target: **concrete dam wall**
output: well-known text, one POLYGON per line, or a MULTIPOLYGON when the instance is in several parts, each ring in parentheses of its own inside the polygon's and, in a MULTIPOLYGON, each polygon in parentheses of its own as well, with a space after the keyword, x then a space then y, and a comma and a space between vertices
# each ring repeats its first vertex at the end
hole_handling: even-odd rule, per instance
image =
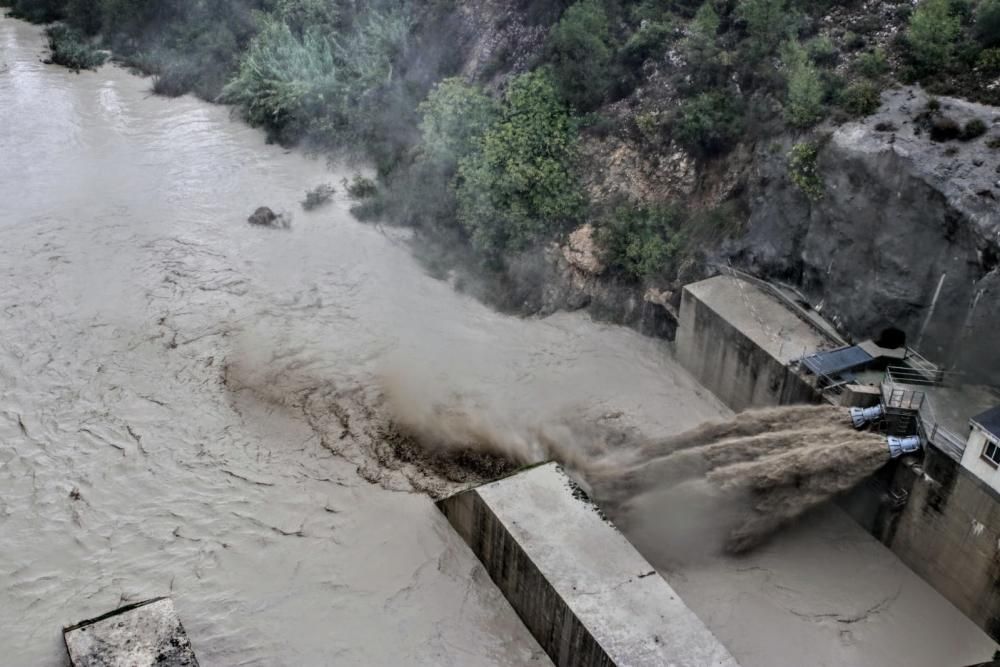
MULTIPOLYGON (((932 446, 926 447, 922 463, 912 458, 890 462, 868 481, 841 497, 837 503, 915 572, 994 639, 1000 642, 1000 496, 952 458, 932 446)), ((684 287, 677 339, 677 358, 702 383, 733 410, 820 401, 820 395, 788 365, 794 359, 835 345, 772 296, 750 283, 727 276, 720 276, 684 287)))
POLYGON ((553 462, 522 471, 516 475, 456 494, 437 505, 474 552, 532 634, 557 666, 591 667, 672 665, 676 667, 738 667, 737 662, 668 584, 553 462))

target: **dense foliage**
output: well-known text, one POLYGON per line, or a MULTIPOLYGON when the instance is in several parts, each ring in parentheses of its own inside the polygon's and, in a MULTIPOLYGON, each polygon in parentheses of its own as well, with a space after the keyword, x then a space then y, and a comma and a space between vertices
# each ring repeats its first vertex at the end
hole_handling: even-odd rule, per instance
MULTIPOLYGON (((544 245, 584 219, 595 223, 612 270, 635 280, 661 279, 708 244, 739 228, 738 204, 730 202, 686 209, 685 202, 651 204, 638 201, 591 202, 580 180, 580 139, 610 135, 636 142, 647 157, 683 149, 709 169, 737 145, 752 146, 791 131, 812 135, 821 124, 869 115, 879 108, 881 90, 897 79, 919 82, 936 94, 956 94, 1000 104, 1000 88, 990 85, 1000 73, 1000 0, 922 0, 894 3, 892 31, 886 30, 886 14, 870 15, 854 0, 527 0, 510 11, 524 14, 526 33, 537 34, 537 50, 526 55, 499 48, 475 75, 458 77, 461 53, 438 28, 453 30, 459 13, 451 0, 1 0, 15 15, 39 22, 59 21, 49 29, 52 60, 74 68, 95 67, 110 49, 116 59, 154 75, 153 91, 171 96, 188 92, 232 104, 244 117, 282 143, 306 142, 312 148, 356 151, 375 162, 378 180, 344 184, 358 196, 357 214, 417 226, 471 252, 475 259, 500 270, 509 257, 544 245)), ((816 169, 819 146, 806 136, 788 154, 789 178, 812 199, 823 195, 816 169)), ((928 129, 934 138, 973 139, 984 127, 949 127, 940 117, 928 129)))
POLYGON ((521 75, 512 81, 504 97, 498 119, 487 128, 475 150, 460 160, 456 184, 460 223, 470 232, 474 245, 490 259, 497 260, 508 250, 520 250, 579 219, 584 210, 585 200, 577 180, 575 160, 577 148, 576 132, 573 121, 548 73, 541 71, 521 75))

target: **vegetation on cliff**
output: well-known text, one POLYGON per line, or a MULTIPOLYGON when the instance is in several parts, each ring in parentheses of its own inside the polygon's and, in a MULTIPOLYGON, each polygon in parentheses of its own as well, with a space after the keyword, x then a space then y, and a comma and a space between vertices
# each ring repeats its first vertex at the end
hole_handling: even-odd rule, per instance
MULTIPOLYGON (((501 271, 512 257, 545 245, 586 220, 595 223, 612 272, 628 280, 670 280, 681 265, 698 259, 709 242, 739 229, 741 189, 737 182, 722 189, 697 179, 685 190, 662 197, 603 196, 589 190, 580 146, 613 135, 651 155, 683 150, 697 163, 699 174, 724 172, 732 150, 793 132, 803 135, 788 158, 789 177, 809 199, 821 196, 823 186, 814 179, 818 127, 870 114, 880 105, 880 91, 895 81, 916 81, 931 90, 995 103, 1000 101, 1000 58, 1000 0, 884 0, 582 0, 554 3, 526 0, 513 8, 479 0, 3 0, 15 15, 39 22, 61 21, 51 31, 53 59, 73 67, 93 67, 107 48, 120 61, 155 75, 154 91, 165 94, 193 93, 234 105, 245 118, 282 143, 302 142, 318 150, 353 150, 374 160, 379 174, 379 188, 358 204, 358 215, 382 217, 455 242, 490 270, 501 271), (451 35, 464 11, 523 24, 525 34, 542 34, 523 54, 499 48, 488 67, 464 71, 459 35, 451 35)), ((960 129, 971 136, 983 128, 960 129)))

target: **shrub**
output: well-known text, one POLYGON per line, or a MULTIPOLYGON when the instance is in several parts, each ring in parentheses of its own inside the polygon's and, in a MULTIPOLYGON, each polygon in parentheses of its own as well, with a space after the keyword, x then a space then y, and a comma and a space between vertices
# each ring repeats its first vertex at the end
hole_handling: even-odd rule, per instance
POLYGON ((835 65, 839 58, 839 52, 836 47, 828 36, 821 36, 810 40, 807 44, 806 49, 811 60, 818 65, 829 66, 835 65))
POLYGON ((884 51, 880 47, 876 49, 859 55, 853 63, 853 68, 858 74, 872 79, 876 79, 886 74, 889 70, 889 65, 887 57, 884 51))
POLYGON ((787 162, 789 177, 802 192, 812 201, 817 201, 824 196, 824 187, 817 168, 817 161, 819 148, 816 143, 808 142, 802 142, 794 145, 787 157, 787 162))
POLYGON ((741 0, 736 11, 739 18, 746 23, 748 54, 752 59, 757 60, 774 53, 783 42, 793 34, 797 15, 787 5, 786 0, 741 0))
POLYGON ((979 55, 977 63, 977 67, 988 75, 993 75, 1000 74, 1000 48, 989 48, 982 51, 979 55))
POLYGON ((486 130, 476 151, 460 160, 456 182, 459 221, 471 235, 474 247, 492 262, 498 261, 504 250, 519 250, 578 219, 587 203, 574 171, 578 142, 576 128, 548 73, 542 70, 520 75, 512 80, 505 94, 498 119, 486 130))
POLYGON ((960 21, 952 12, 949 0, 922 0, 911 16, 907 34, 909 54, 919 74, 924 75, 949 69, 954 62, 956 41, 960 33, 960 21))
POLYGON ((642 279, 664 271, 678 251, 680 238, 678 229, 683 219, 682 211, 674 206, 667 205, 638 208, 628 205, 620 205, 602 218, 597 224, 597 241, 604 251, 605 260, 609 266, 633 279, 642 279))
POLYGON ((292 31, 299 36, 303 36, 309 28, 321 28, 328 31, 335 29, 339 21, 338 5, 330 0, 278 0, 275 9, 277 17, 289 26, 292 31))
POLYGON ((479 88, 468 84, 457 78, 449 78, 440 82, 432 89, 427 98, 419 107, 421 117, 420 128, 422 136, 421 148, 426 158, 446 164, 455 164, 459 159, 472 152, 483 134, 496 118, 499 112, 497 103, 479 88))
POLYGON ((720 24, 720 19, 711 2, 706 0, 698 10, 689 28, 689 34, 683 44, 693 85, 698 89, 712 88, 722 84, 726 78, 725 69, 721 56, 722 51, 718 45, 717 36, 720 24))
POLYGON ((962 132, 959 138, 963 141, 969 141, 979 137, 985 134, 987 130, 986 123, 977 117, 966 122, 962 128, 962 132))
POLYGON ((623 64, 633 68, 641 66, 646 60, 661 52, 673 33, 673 27, 667 23, 656 21, 645 21, 628 39, 619 52, 619 57, 623 64))
POLYGON ((269 17, 263 17, 260 29, 241 58, 237 74, 223 89, 221 99, 238 107, 249 122, 266 127, 281 138, 289 140, 308 135, 324 144, 358 143, 375 135, 372 125, 386 118, 386 109, 400 109, 380 94, 389 79, 408 32, 407 15, 399 11, 385 14, 370 12, 348 35, 339 39, 316 29, 309 29, 299 38, 284 21, 269 17))
POLYGON ((975 17, 974 34, 981 45, 988 48, 1000 46, 1000 0, 982 0, 976 10, 975 17))
POLYGON ((585 111, 595 108, 601 101, 610 82, 610 68, 612 57, 609 32, 608 18, 602 5, 598 0, 581 0, 568 8, 558 23, 552 30, 549 40, 550 59, 555 80, 563 97, 570 105, 585 111))
POLYGON ((61 65, 76 71, 83 69, 95 69, 104 63, 106 59, 106 54, 94 48, 80 32, 63 24, 56 24, 46 29, 51 55, 51 62, 61 65))
POLYGON ((936 115, 931 119, 930 128, 930 137, 933 141, 942 142, 953 140, 959 138, 962 134, 962 128, 955 120, 949 117, 941 115, 936 115))
POLYGON ((869 81, 858 81, 848 86, 841 94, 840 104, 843 109, 852 115, 861 117, 869 115, 877 111, 881 103, 879 87, 869 81))
POLYGON ((785 118, 792 125, 798 127, 809 127, 822 119, 825 113, 823 103, 824 89, 817 70, 802 47, 796 42, 790 42, 785 48, 783 59, 787 81, 787 98, 785 108, 785 118))
POLYGON ((64 0, 9 0, 5 2, 0 2, 0 6, 9 6, 11 16, 36 23, 49 23, 63 18, 64 0))
POLYGON ((675 133, 678 140, 694 153, 704 155, 718 154, 728 149, 735 141, 742 129, 742 110, 737 99, 732 95, 723 91, 713 91, 700 94, 684 101, 681 105, 675 125, 675 133))

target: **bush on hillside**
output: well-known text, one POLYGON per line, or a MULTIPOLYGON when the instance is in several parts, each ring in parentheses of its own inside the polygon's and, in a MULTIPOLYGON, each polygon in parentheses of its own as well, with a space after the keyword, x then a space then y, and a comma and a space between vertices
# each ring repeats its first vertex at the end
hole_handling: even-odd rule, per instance
POLYGON ((961 29, 959 17, 953 15, 949 0, 922 0, 911 17, 906 35, 910 58, 918 74, 922 76, 949 69, 953 66, 955 59, 956 42, 960 34, 961 29))
POLYGON ((787 164, 789 176, 792 181, 806 197, 812 201, 817 201, 824 196, 824 187, 817 166, 819 147, 815 142, 802 142, 794 145, 787 157, 787 164))
POLYGON ((759 60, 776 52, 781 44, 794 35, 798 19, 797 12, 788 6, 787 0, 740 0, 736 10, 737 17, 746 24, 747 42, 747 53, 752 60, 759 60))
POLYGON ((1000 0, 982 0, 976 10, 974 32, 977 39, 984 48, 1000 46, 1000 0))
POLYGON ((609 86, 612 57, 608 19, 602 4, 597 0, 581 0, 569 7, 551 33, 549 39, 550 60, 555 80, 564 99, 573 107, 585 111, 595 108, 601 101, 609 86))
POLYGON ((506 250, 519 251, 576 221, 583 212, 586 201, 577 178, 575 163, 578 143, 576 128, 548 73, 543 70, 523 74, 512 80, 505 94, 498 119, 486 130, 476 151, 460 160, 456 181, 459 221, 471 236, 474 247, 488 259, 498 263, 506 250))
POLYGON ((869 81, 863 80, 851 84, 844 89, 840 96, 840 106, 851 115, 860 117, 867 116, 877 111, 881 103, 880 90, 875 84, 869 81))
POLYGON ((960 138, 963 141, 970 141, 985 134, 987 130, 987 126, 985 122, 977 118, 975 118, 968 121, 964 124, 960 138))
POLYGON ((707 156, 719 154, 729 149, 736 141, 742 129, 742 109, 736 97, 726 91, 713 91, 700 94, 683 102, 680 107, 674 129, 677 139, 687 148, 696 154, 707 156))
POLYGON ((615 208, 600 219, 597 225, 597 240, 604 253, 604 259, 610 267, 632 279, 643 279, 665 271, 678 251, 680 238, 678 230, 683 220, 682 210, 675 206, 665 205, 636 208, 631 205, 622 205, 615 208))
POLYGON ((822 119, 825 114, 825 109, 823 104, 824 90, 818 71, 801 45, 794 41, 787 44, 784 49, 783 60, 787 82, 787 95, 785 109, 785 118, 791 125, 801 128, 810 127, 822 119))
POLYGON ((876 79, 885 75, 889 70, 889 66, 888 59, 885 52, 881 48, 877 48, 872 51, 861 54, 857 57, 853 64, 853 68, 858 74, 871 79, 876 79))
POLYGON ((421 115, 420 128, 422 137, 421 150, 425 158, 446 165, 455 165, 458 160, 474 151, 487 128, 493 123, 499 112, 497 103, 476 86, 470 85, 459 78, 449 78, 438 83, 431 91, 425 101, 420 104, 419 111, 421 115))

